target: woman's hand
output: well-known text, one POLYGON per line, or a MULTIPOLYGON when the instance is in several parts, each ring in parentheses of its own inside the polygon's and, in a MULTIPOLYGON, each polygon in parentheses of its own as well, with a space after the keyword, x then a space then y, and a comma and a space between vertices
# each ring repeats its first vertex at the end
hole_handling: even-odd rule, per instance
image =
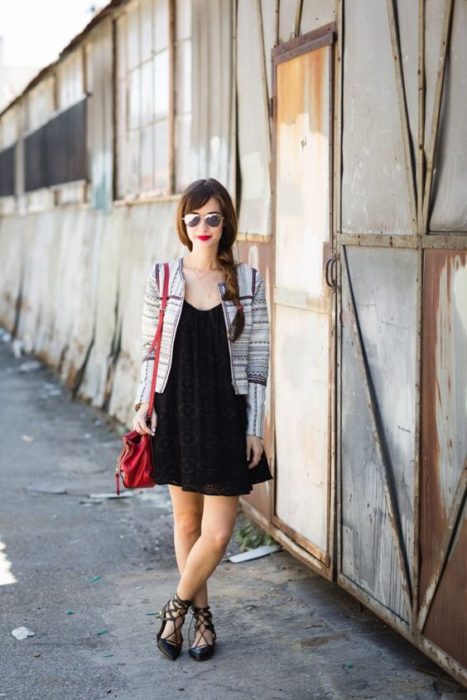
POLYGON ((249 469, 251 469, 258 464, 262 454, 263 448, 261 438, 253 435, 247 435, 247 458, 249 469))
POLYGON ((157 420, 155 409, 153 409, 150 428, 146 423, 147 411, 149 406, 148 402, 142 402, 140 406, 133 419, 133 429, 140 434, 145 434, 154 435, 156 426, 157 420))

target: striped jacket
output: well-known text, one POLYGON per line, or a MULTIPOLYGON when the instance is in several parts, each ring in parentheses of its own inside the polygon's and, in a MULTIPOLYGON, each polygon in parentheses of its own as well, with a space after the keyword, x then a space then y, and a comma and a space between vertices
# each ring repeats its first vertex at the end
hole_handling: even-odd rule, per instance
MULTIPOLYGON (((237 268, 240 300, 244 308, 245 328, 235 342, 228 340, 232 375, 232 384, 236 394, 247 395, 247 434, 262 437, 263 429, 264 405, 269 363, 269 326, 264 281, 259 271, 244 263, 240 263, 237 268)), ((148 354, 156 330, 161 300, 160 290, 162 289, 164 270, 163 264, 157 263, 151 271, 148 278, 143 304, 141 377, 135 401, 135 409, 138 410, 140 403, 149 401, 152 374, 154 363, 154 352, 148 354)), ((185 287, 182 265, 182 257, 169 262, 169 290, 163 330, 159 363, 156 382, 156 392, 162 393, 166 386, 171 366, 174 342, 183 304, 185 287)), ((225 285, 221 282, 219 289, 227 331, 236 313, 235 303, 223 299, 225 285)))

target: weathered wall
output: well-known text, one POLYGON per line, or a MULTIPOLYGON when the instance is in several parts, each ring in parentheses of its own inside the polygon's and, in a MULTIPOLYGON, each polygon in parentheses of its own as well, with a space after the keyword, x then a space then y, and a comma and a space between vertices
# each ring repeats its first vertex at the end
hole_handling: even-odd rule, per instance
POLYGON ((463 597, 467 580, 465 499, 467 482, 465 431, 465 377, 464 362, 466 303, 466 167, 465 48, 466 4, 460 0, 409 3, 376 1, 369 12, 365 0, 343 2, 344 52, 342 70, 342 143, 337 166, 341 168, 336 237, 341 264, 339 374, 338 540, 339 582, 465 682, 467 610, 463 597))
POLYGON ((342 283, 342 440, 341 572, 407 624, 410 617, 409 587, 408 579, 413 580, 414 488, 416 356, 416 253, 412 251, 348 247, 342 283))
POLYGON ((35 353, 58 371, 63 381, 83 398, 108 409, 110 413, 124 422, 128 422, 133 411, 133 400, 139 371, 141 314, 142 302, 147 276, 154 261, 178 255, 182 251, 173 225, 175 200, 156 204, 116 208, 110 216, 96 213, 89 209, 72 208, 38 214, 25 218, 7 217, 0 220, 0 258, 5 262, 0 303, 0 323, 23 340, 27 351, 35 353))

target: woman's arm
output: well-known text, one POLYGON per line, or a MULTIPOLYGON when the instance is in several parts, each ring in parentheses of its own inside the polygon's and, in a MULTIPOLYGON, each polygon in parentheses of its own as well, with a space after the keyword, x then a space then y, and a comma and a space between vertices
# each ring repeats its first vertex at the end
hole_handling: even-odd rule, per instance
POLYGON ((161 301, 159 290, 156 278, 156 265, 152 269, 148 277, 144 297, 142 319, 142 352, 141 375, 135 399, 135 410, 137 411, 142 403, 149 403, 149 398, 154 361, 154 351, 149 352, 155 333, 157 326, 161 301))

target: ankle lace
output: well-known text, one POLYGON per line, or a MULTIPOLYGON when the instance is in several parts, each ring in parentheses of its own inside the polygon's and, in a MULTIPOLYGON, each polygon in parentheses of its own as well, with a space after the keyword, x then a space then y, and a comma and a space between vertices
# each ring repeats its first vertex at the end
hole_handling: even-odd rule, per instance
POLYGON ((178 644, 180 631, 187 613, 191 604, 191 601, 181 599, 176 593, 163 607, 160 613, 160 617, 164 623, 173 621, 174 627, 173 631, 164 639, 170 643, 178 644), (181 623, 177 625, 177 621, 181 618, 181 623))
POLYGON ((191 607, 193 614, 188 633, 190 644, 193 648, 193 643, 196 637, 196 633, 199 632, 200 638, 200 642, 195 647, 212 646, 216 639, 216 634, 212 620, 212 614, 209 606, 203 607, 197 607, 193 605, 191 607), (207 631, 211 632, 212 636, 212 641, 205 636, 207 631), (193 625, 194 623, 194 634, 191 635, 193 625))

